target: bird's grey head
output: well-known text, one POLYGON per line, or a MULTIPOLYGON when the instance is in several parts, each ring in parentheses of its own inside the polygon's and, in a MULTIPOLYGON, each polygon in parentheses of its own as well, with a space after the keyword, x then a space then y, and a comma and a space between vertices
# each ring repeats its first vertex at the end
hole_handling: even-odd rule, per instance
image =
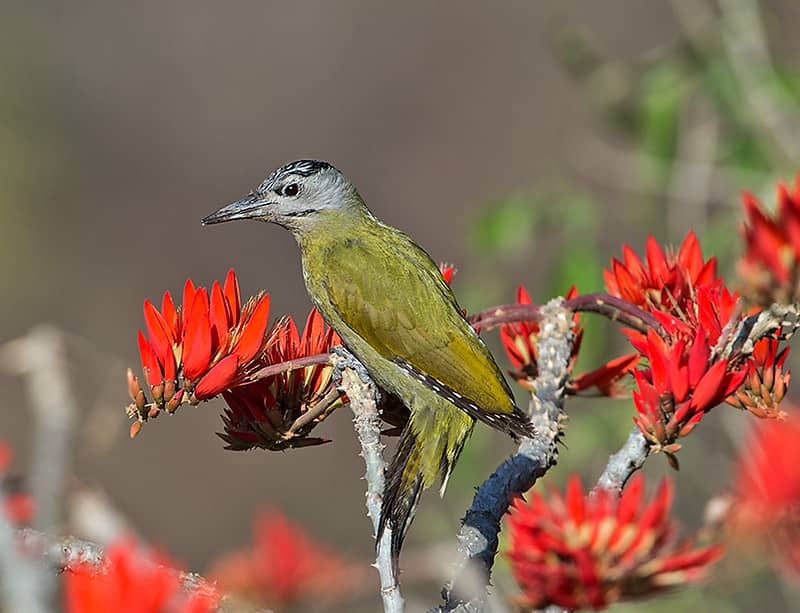
POLYGON ((202 221, 205 225, 240 219, 254 219, 276 223, 293 230, 313 222, 321 211, 340 209, 361 202, 356 190, 343 174, 329 163, 315 160, 299 160, 285 165, 272 172, 255 191, 206 217, 202 221))

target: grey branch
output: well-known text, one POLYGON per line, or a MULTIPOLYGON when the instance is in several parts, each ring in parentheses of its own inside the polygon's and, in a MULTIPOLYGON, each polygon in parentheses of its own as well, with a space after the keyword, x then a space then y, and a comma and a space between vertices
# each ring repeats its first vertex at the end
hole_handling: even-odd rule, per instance
MULTIPOLYGON (((20 551, 20 558, 31 563, 38 561, 43 562, 50 568, 53 575, 59 574, 69 568, 79 564, 87 564, 94 567, 101 573, 106 562, 104 548, 95 543, 69 536, 57 537, 32 529, 25 528, 15 532, 15 550, 20 551)), ((185 572, 174 569, 169 569, 179 580, 183 591, 187 593, 207 593, 211 595, 217 593, 213 585, 197 573, 185 572)), ((223 597, 217 609, 219 613, 242 611, 240 606, 223 597)), ((257 613, 270 613, 264 609, 259 609, 257 613)), ((15 608, 10 610, 34 610, 26 608, 15 608)))
MULTIPOLYGON (((383 445, 380 440, 381 423, 376 400, 376 388, 367 375, 363 368, 350 353, 339 349, 331 357, 331 362, 336 370, 341 373, 341 389, 347 394, 353 415, 353 419, 366 469, 365 478, 367 482, 366 503, 367 511, 373 525, 373 532, 377 535, 381 512, 382 499, 385 483, 385 463, 383 457, 383 445)), ((393 572, 391 553, 391 527, 387 527, 378 546, 375 567, 379 574, 384 612, 389 613, 402 613, 404 604, 400 589, 393 572)))
POLYGON ((487 592, 494 560, 497 550, 502 518, 514 498, 527 490, 556 463, 558 452, 557 446, 565 419, 564 407, 565 385, 569 375, 568 366, 574 338, 571 312, 563 307, 563 299, 557 298, 542 306, 537 349, 539 373, 534 383, 534 392, 531 399, 531 420, 536 429, 537 437, 522 440, 516 453, 502 464, 478 489, 458 535, 458 557, 452 579, 443 591, 444 603, 436 611, 486 611, 487 592), (471 579, 477 575, 481 578, 480 584, 466 592, 464 576, 471 579), (464 600, 466 594, 470 600, 464 600))
POLYGON ((757 342, 763 338, 770 337, 787 340, 800 328, 800 304, 780 304, 776 303, 736 322, 733 317, 721 334, 719 344, 714 349, 714 353, 719 354, 726 359, 742 358, 751 355, 757 342))
POLYGON ((650 446, 639 428, 635 427, 631 432, 622 448, 611 456, 602 474, 599 479, 596 487, 611 490, 620 493, 631 476, 643 466, 649 454, 650 446))

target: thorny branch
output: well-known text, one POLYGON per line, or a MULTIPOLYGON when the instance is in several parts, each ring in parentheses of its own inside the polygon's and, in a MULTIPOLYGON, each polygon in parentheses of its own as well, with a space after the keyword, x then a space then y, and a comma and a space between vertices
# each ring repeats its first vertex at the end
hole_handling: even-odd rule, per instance
MULTIPOLYGON (((367 482, 366 503, 368 513, 373 525, 373 531, 377 536, 381 513, 382 500, 385 484, 385 463, 383 457, 383 445, 380 440, 381 422, 377 407, 376 388, 367 375, 363 368, 349 352, 340 350, 331 355, 331 362, 335 370, 341 370, 341 389, 347 394, 352 412, 355 429, 362 449, 361 454, 364 460, 366 468, 365 478, 367 482)), ((386 527, 377 548, 377 558, 375 566, 379 574, 384 612, 389 613, 402 613, 405 605, 393 571, 393 563, 391 555, 391 527, 386 527)))
POLYGON ((537 437, 522 440, 516 453, 499 467, 478 489, 458 535, 458 555, 453 574, 453 578, 443 590, 444 603, 436 611, 479 611, 484 609, 491 571, 497 551, 501 520, 513 499, 527 490, 556 463, 558 453, 557 444, 563 430, 565 385, 569 375, 568 366, 574 338, 572 328, 572 313, 566 308, 563 300, 558 298, 538 308, 540 327, 538 347, 539 353, 539 373, 535 381, 531 402, 531 420, 536 429, 537 437), (478 571, 482 581, 468 590, 463 581, 459 581, 470 568, 478 571))

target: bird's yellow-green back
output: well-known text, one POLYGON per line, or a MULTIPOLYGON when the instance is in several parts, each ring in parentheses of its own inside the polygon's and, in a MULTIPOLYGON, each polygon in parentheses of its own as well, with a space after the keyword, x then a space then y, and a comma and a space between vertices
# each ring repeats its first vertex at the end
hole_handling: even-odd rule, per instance
MULTIPOLYGON (((325 227, 302 239, 303 266, 307 287, 323 314, 331 320, 337 319, 353 333, 344 332, 343 338, 356 334, 391 364, 381 365, 394 373, 404 370, 419 377, 426 376, 432 386, 441 385, 442 393, 453 392, 485 413, 513 413, 514 405, 510 391, 497 365, 482 341, 464 318, 452 292, 430 256, 400 231, 382 224, 366 212, 346 214, 340 211, 327 211, 321 214, 325 219, 325 227)), ((393 381, 393 374, 381 373, 381 379, 393 381)))

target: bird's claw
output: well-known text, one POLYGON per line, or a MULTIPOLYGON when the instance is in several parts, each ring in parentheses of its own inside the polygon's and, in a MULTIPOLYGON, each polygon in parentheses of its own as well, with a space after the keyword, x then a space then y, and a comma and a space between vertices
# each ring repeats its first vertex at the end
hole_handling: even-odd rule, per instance
POLYGON ((346 368, 349 368, 358 374, 360 379, 365 383, 372 384, 373 382, 366 369, 362 363, 343 345, 339 345, 331 348, 331 353, 335 354, 339 359, 335 361, 333 376, 336 381, 340 383, 342 371, 346 368))
POLYGON ((381 396, 380 392, 364 366, 344 345, 339 345, 331 348, 331 353, 335 355, 339 358, 334 363, 332 376, 337 385, 341 384, 343 369, 349 369, 354 371, 364 383, 370 385, 374 390, 376 402, 380 403, 381 396))

